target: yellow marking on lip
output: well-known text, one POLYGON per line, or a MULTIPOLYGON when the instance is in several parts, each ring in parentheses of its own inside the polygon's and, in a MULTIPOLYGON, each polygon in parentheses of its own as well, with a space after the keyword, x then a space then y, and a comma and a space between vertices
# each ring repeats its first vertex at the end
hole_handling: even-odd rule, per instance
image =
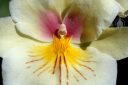
MULTIPOLYGON (((45 45, 36 46, 32 47, 30 53, 31 51, 31 56, 39 57, 40 57, 40 58, 33 60, 27 62, 26 64, 33 63, 34 65, 34 62, 42 62, 40 66, 34 71, 35 73, 39 72, 39 75, 45 71, 49 71, 45 68, 50 67, 47 69, 52 69, 52 74, 55 74, 56 70, 59 70, 60 78, 60 85, 61 85, 62 79, 61 80, 62 76, 62 71, 61 67, 62 63, 64 66, 65 64, 66 70, 67 85, 69 84, 69 74, 70 68, 73 68, 82 78, 86 79, 86 77, 82 74, 84 73, 81 73, 77 67, 78 66, 85 68, 87 68, 89 71, 94 72, 94 70, 88 66, 84 65, 87 63, 91 63, 90 57, 87 51, 82 50, 82 49, 77 46, 74 46, 74 45, 70 43, 71 37, 66 37, 60 38, 56 36, 53 36, 53 42, 51 44, 47 45, 43 46, 45 45)), ((33 58, 35 57, 31 57, 33 58)))

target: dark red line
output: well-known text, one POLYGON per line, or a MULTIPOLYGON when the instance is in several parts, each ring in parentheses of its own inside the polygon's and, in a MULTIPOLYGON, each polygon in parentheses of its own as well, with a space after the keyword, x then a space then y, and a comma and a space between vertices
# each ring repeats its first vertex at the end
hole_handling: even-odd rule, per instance
POLYGON ((36 55, 28 55, 29 57, 33 57, 33 58, 38 56, 36 55))
POLYGON ((56 67, 58 58, 58 55, 55 60, 55 62, 53 68, 53 72, 52 72, 54 75, 56 67))
POLYGON ((64 54, 63 53, 64 63, 66 67, 66 73, 67 71, 66 75, 68 76, 66 76, 67 80, 67 85, 69 85, 69 73, 67 64, 66 59, 64 54))
POLYGON ((62 81, 61 78, 62 80, 62 74, 61 63, 61 55, 59 61, 59 66, 60 78, 60 85, 61 85, 62 81))
POLYGON ((81 62, 76 61, 78 64, 79 65, 84 67, 92 72, 94 76, 96 76, 95 72, 96 71, 91 68, 87 66, 80 63, 81 62))
POLYGON ((39 57, 43 54, 40 54, 42 53, 38 54, 31 53, 27 55, 30 57, 39 57))
POLYGON ((79 65, 84 67, 93 72, 95 71, 91 68, 85 65, 78 63, 79 65))
POLYGON ((49 66, 47 67, 40 72, 38 73, 38 77, 39 76, 44 72, 47 70, 49 70, 47 69, 51 67, 49 66))
POLYGON ((33 63, 37 61, 43 60, 43 58, 39 58, 41 59, 37 59, 26 62, 25 64, 33 63))
POLYGON ((36 70, 32 73, 35 73, 44 68, 47 64, 46 62, 45 64, 44 64, 36 70))
POLYGON ((78 69, 73 66, 73 67, 79 75, 80 75, 86 80, 88 79, 84 76, 83 75, 78 69))
POLYGON ((86 61, 82 59, 77 59, 80 61, 89 63, 93 62, 97 62, 95 61, 86 61))
POLYGON ((75 75, 73 75, 73 76, 78 83, 79 81, 75 75))
POLYGON ((78 61, 76 61, 77 64, 84 67, 93 72, 95 72, 93 69, 87 66, 82 64, 78 61))
POLYGON ((91 68, 85 65, 79 64, 79 65, 84 67, 92 72, 94 76, 96 76, 95 72, 96 71, 91 68))

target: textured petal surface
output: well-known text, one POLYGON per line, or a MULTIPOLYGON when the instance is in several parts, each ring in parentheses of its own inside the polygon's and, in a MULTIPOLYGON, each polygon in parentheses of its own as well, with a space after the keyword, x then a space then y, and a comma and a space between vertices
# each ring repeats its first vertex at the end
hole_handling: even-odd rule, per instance
POLYGON ((52 11, 47 11, 44 13, 42 13, 40 21, 42 22, 40 23, 42 27, 42 30, 40 30, 44 32, 42 33, 45 33, 44 37, 46 34, 46 38, 48 36, 49 37, 53 37, 53 34, 56 34, 57 31, 60 27, 61 22, 62 23, 59 16, 56 12, 52 11))
MULTIPOLYGON (((21 44, 18 46, 7 51, 6 52, 3 56, 4 56, 2 67, 3 69, 3 79, 4 85, 42 85, 58 85, 60 80, 59 79, 59 73, 58 71, 54 74, 48 72, 46 70, 50 71, 50 69, 48 70, 49 69, 43 70, 47 72, 43 72, 39 77, 38 74, 38 73, 36 69, 42 65, 44 63, 41 61, 30 61, 35 63, 31 63, 27 64, 25 63, 33 59, 33 56, 30 57, 28 51, 31 47, 31 46, 38 45, 34 43, 28 42, 29 43, 25 43, 21 44)), ((94 75, 92 71, 83 67, 77 66, 77 70, 75 72, 72 68, 69 72, 69 85, 108 85, 109 82, 109 85, 115 85, 116 83, 116 75, 117 73, 116 62, 111 56, 104 54, 93 48, 89 48, 86 50, 88 50, 92 60, 92 62, 87 62, 86 65, 93 69, 94 69, 95 74, 94 75), (74 74, 76 76, 74 76, 70 74, 74 74), (87 80, 85 78, 86 76, 87 80)), ((62 67, 62 76, 66 76, 65 72, 65 68, 62 67)), ((67 84, 63 82, 61 85, 65 85, 67 84)), ((65 79, 62 79, 62 81, 65 81, 65 79)), ((51 59, 53 59, 52 56, 51 59)), ((50 66, 52 66, 51 64, 50 66)))
POLYGON ((19 0, 12 0, 10 3, 10 9, 11 15, 15 22, 36 22, 36 21, 38 17, 37 16, 40 12, 45 10, 45 8, 48 8, 48 4, 46 0, 41 1, 43 0, 21 0, 23 1, 19 0))
MULTIPOLYGON (((44 26, 40 25, 40 21, 41 17, 40 16, 45 13, 42 13, 45 11, 51 9, 58 13, 60 18, 60 20, 64 18, 64 15, 66 15, 67 10, 71 8, 72 6, 73 5, 79 8, 80 10, 80 14, 84 20, 83 24, 81 25, 84 25, 82 29, 82 35, 81 32, 81 27, 76 18, 76 17, 72 19, 75 19, 75 25, 72 27, 70 27, 72 26, 67 24, 71 24, 74 23, 70 21, 69 18, 66 18, 65 24, 66 23, 68 28, 72 28, 76 29, 80 27, 80 31, 74 30, 81 34, 81 35, 78 35, 76 32, 75 36, 80 37, 80 41, 83 42, 88 42, 98 38, 97 37, 102 33, 102 30, 110 26, 112 22, 120 10, 121 7, 120 6, 115 0, 93 0, 69 0, 71 1, 65 0, 21 0, 12 0, 10 4, 11 15, 14 20, 17 24, 16 24, 19 30, 25 34, 35 38, 36 39, 44 41, 51 41, 51 37, 47 37, 42 34, 51 34, 46 31, 43 30, 43 31, 40 29, 48 29, 44 26), (84 18, 83 16, 84 14, 84 18), (114 9, 111 9, 112 8, 114 9)), ((54 27, 58 27, 58 20, 55 20, 55 21, 56 22, 51 24, 54 29, 54 27), (52 24, 56 24, 56 26, 53 26, 52 24)), ((50 22, 47 23, 50 23, 54 21, 54 20, 50 20, 53 18, 55 19, 56 18, 55 16, 51 18, 49 18, 50 22)), ((44 17, 41 19, 44 19, 46 21, 44 17)), ((73 17, 75 16, 73 15, 72 15, 73 17)), ((46 18, 48 19, 47 16, 46 18)), ((70 16, 70 13, 69 14, 70 16)))
POLYGON ((20 43, 25 41, 25 39, 21 37, 16 33, 15 26, 10 17, 5 17, 7 18, 1 18, 0 21, 0 55, 2 55, 5 51, 10 49, 11 48, 16 46, 20 44, 20 43))
POLYGON ((46 38, 44 37, 42 37, 42 35, 40 23, 40 15, 41 11, 44 11, 45 10, 44 7, 48 8, 47 7, 48 3, 46 3, 47 1, 42 0, 44 1, 38 0, 39 1, 35 0, 12 0, 10 3, 10 10, 12 19, 16 22, 16 27, 17 25, 18 30, 25 34, 34 38, 38 40, 44 39, 43 40, 45 41, 46 38))
POLYGON ((52 7, 55 8, 60 15, 62 14, 64 10, 72 4, 75 0, 49 0, 49 4, 51 8, 52 7))
POLYGON ((120 5, 125 9, 123 10, 124 12, 128 10, 128 0, 118 0, 116 1, 120 3, 120 5))
MULTIPOLYGON (((12 18, 13 18, 16 23, 18 30, 20 31, 26 35, 30 36, 38 40, 47 41, 51 41, 52 39, 51 33, 51 29, 52 27, 53 31, 57 29, 58 29, 58 25, 60 24, 60 18, 58 21, 58 14, 57 17, 55 12, 51 12, 48 10, 54 10, 59 14, 58 10, 62 8, 64 10, 63 6, 64 8, 67 2, 68 5, 69 1, 65 0, 21 0, 23 1, 19 0, 12 0, 10 4, 10 9, 12 18), (63 5, 64 3, 65 5, 63 5)), ((61 17, 61 14, 60 15, 61 17)), ((53 33, 52 34, 53 36, 53 33)))
POLYGON ((85 27, 85 21, 86 23, 84 14, 80 13, 84 10, 81 10, 79 7, 79 5, 74 5, 76 4, 72 5, 73 6, 68 9, 66 14, 65 15, 63 22, 66 26, 67 30, 67 34, 68 36, 72 36, 72 39, 74 43, 77 42, 75 43, 82 41, 80 40, 82 32, 85 27))
POLYGON ((112 56, 116 59, 118 60, 128 57, 128 51, 127 53, 128 49, 128 37, 127 39, 128 35, 128 28, 119 28, 121 29, 114 28, 110 28, 110 29, 105 31, 103 34, 102 36, 101 34, 101 38, 98 39, 100 40, 95 41, 90 45, 94 47, 95 47, 100 50, 100 51, 108 54, 112 56))
POLYGON ((81 9, 83 9, 83 11, 85 14, 86 18, 86 22, 85 24, 86 26, 83 32, 83 38, 81 35, 81 40, 86 41, 93 40, 97 38, 102 32, 102 30, 103 30, 110 26, 112 22, 115 18, 118 13, 121 9, 120 5, 114 0, 79 0, 79 2, 77 3, 81 4, 81 9))

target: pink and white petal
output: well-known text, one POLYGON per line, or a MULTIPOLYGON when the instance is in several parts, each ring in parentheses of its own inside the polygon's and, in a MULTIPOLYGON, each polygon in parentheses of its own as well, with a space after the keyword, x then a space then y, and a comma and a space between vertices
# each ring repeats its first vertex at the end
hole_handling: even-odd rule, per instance
MULTIPOLYGON (((9 50, 4 54, 3 65, 2 64, 3 72, 3 81, 4 85, 41 85, 58 85, 60 80, 59 79, 59 74, 58 70, 57 73, 53 75, 52 73, 50 74, 49 72, 45 72, 39 76, 38 75, 37 77, 38 73, 33 73, 39 66, 43 64, 42 60, 41 62, 38 61, 34 63, 26 64, 26 62, 31 60, 32 57, 29 56, 28 51, 31 47, 31 46, 38 45, 38 43, 34 43, 28 42, 27 43, 23 43, 16 47, 9 50)), ((78 82, 74 77, 69 75, 69 85, 106 85, 114 85, 116 84, 116 76, 117 72, 116 65, 116 61, 110 56, 100 52, 94 48, 89 48, 86 50, 88 50, 92 58, 92 62, 86 64, 95 70, 96 76, 91 73, 91 71, 87 69, 81 68, 80 66, 78 67, 79 71, 81 71, 87 78, 87 80, 84 79, 80 74, 73 70, 70 70, 69 74, 75 74, 76 78, 80 79, 79 80, 78 82)), ((66 70, 62 70, 62 76, 64 73, 66 77, 65 71, 66 70)), ((65 83, 62 83, 62 85, 66 85, 66 81, 65 83)), ((62 79, 62 81, 65 81, 65 79, 62 79)), ((40 43, 39 45, 41 45, 40 43)), ((64 69, 63 67, 62 69, 64 69)))
POLYGON ((52 41, 52 37, 50 33, 46 31, 42 31, 41 27, 39 30, 38 27, 38 25, 34 25, 33 23, 33 25, 29 23, 20 23, 20 22, 16 24, 16 27, 19 32, 24 35, 32 38, 32 39, 37 40, 41 42, 48 42, 52 41), (36 27, 37 29, 35 29, 36 27), (48 35, 47 36, 47 34, 48 34, 48 35))
POLYGON ((111 28, 103 32, 103 34, 102 34, 100 39, 96 41, 94 41, 91 45, 91 46, 96 48, 100 50, 102 52, 108 54, 112 56, 117 60, 118 60, 128 57, 128 51, 127 53, 128 49, 128 37, 127 39, 128 35, 128 28, 126 27, 122 28, 118 28, 120 29, 115 28, 111 28))
POLYGON ((83 12, 86 19, 85 23, 86 25, 84 29, 83 34, 81 37, 82 42, 83 41, 87 41, 85 42, 91 41, 95 39, 97 39, 97 37, 101 34, 103 30, 108 28, 111 24, 121 9, 121 6, 114 0, 88 0, 90 1, 86 0, 78 0, 80 1, 76 1, 79 7, 84 11, 81 12, 83 12))
POLYGON ((57 34, 56 33, 59 28, 61 23, 62 23, 61 20, 61 19, 57 12, 56 12, 52 10, 47 10, 47 11, 41 14, 40 20, 40 24, 42 29, 40 30, 44 33, 43 34, 47 35, 45 36, 53 37, 53 34, 57 34))
POLYGON ((21 0, 23 1, 19 0, 12 0, 10 3, 10 11, 13 18, 16 22, 20 22, 23 21, 23 22, 27 21, 25 22, 29 21, 33 21, 35 22, 37 18, 37 16, 34 16, 40 14, 40 12, 42 12, 50 9, 54 10, 60 15, 61 15, 63 11, 71 5, 72 2, 73 4, 73 0, 68 1, 70 0, 21 0), (61 13, 59 12, 60 10, 61 12, 61 13))
POLYGON ((49 4, 48 6, 49 1, 35 0, 37 1, 33 0, 12 0, 10 3, 10 7, 12 19, 16 22, 17 28, 20 32, 24 34, 34 38, 41 41, 45 41, 49 42, 52 38, 53 34, 56 30, 57 29, 59 24, 60 24, 60 18, 56 12, 49 8, 49 4))
POLYGON ((84 17, 85 19, 84 15, 82 15, 81 11, 83 10, 81 10, 75 5, 76 6, 72 5, 67 11, 67 14, 66 12, 65 16, 63 20, 63 22, 66 26, 67 30, 67 36, 72 36, 72 39, 74 43, 80 43, 80 38, 83 30, 81 29, 84 28, 85 24, 84 21, 84 17))
POLYGON ((25 41, 28 41, 24 38, 23 38, 17 34, 16 30, 15 29, 15 25, 10 17, 5 17, 7 18, 0 18, 0 56, 3 57, 2 54, 8 50, 14 47, 19 45, 21 43, 25 41))

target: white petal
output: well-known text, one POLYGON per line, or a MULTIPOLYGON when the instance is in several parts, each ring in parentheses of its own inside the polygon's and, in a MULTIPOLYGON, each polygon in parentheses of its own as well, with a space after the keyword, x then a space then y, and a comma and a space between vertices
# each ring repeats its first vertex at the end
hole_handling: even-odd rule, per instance
POLYGON ((128 37, 127 39, 128 35, 128 28, 123 28, 115 29, 117 28, 112 28, 110 29, 105 31, 103 35, 101 35, 101 39, 98 40, 93 42, 91 45, 91 46, 95 47, 100 50, 100 51, 108 54, 112 56, 117 60, 119 60, 127 57, 128 55, 128 51, 127 53, 128 49, 128 37))
POLYGON ((24 36, 20 35, 17 31, 15 27, 15 25, 10 17, 5 17, 7 18, 0 18, 0 56, 3 57, 2 55, 7 51, 15 47, 16 46, 17 46, 24 42, 24 43, 28 41, 32 41, 30 39, 24 36))
POLYGON ((12 0, 10 3, 10 9, 11 15, 15 22, 36 22, 37 18, 37 16, 41 10, 44 10, 44 7, 43 7, 44 6, 48 5, 48 2, 47 4, 45 0, 41 1, 41 0, 36 1, 38 0, 34 1, 36 0, 21 0, 23 1, 19 0, 12 0), (42 3, 43 5, 43 6, 42 7, 42 3))
POLYGON ((91 64, 90 63, 86 65, 89 66, 94 69, 94 70, 96 74, 96 75, 95 77, 91 75, 90 77, 90 73, 87 72, 90 72, 82 69, 80 71, 84 73, 85 73, 85 77, 88 79, 85 81, 83 80, 85 79, 79 78, 79 75, 77 75, 77 78, 80 79, 79 83, 77 84, 75 84, 75 80, 73 80, 71 85, 108 85, 109 82, 109 85, 116 85, 117 69, 117 65, 115 59, 111 58, 112 57, 108 55, 100 52, 96 49, 91 47, 88 47, 87 49, 92 56, 93 59, 95 63, 91 64))
POLYGON ((48 42, 52 41, 51 37, 47 37, 45 34, 43 37, 43 33, 47 34, 45 32, 41 33, 43 32, 39 29, 38 28, 38 27, 41 28, 37 25, 35 25, 31 23, 20 23, 20 22, 16 24, 17 31, 18 31, 22 34, 26 36, 31 37, 31 38, 41 42, 48 42), (36 29, 35 30, 35 28, 36 28, 36 29))
MULTIPOLYGON (((21 45, 18 45, 20 46, 14 48, 7 52, 6 53, 4 56, 2 68, 3 68, 3 81, 4 85, 58 85, 59 83, 59 74, 58 70, 57 73, 53 75, 54 74, 46 72, 39 76, 35 73, 32 72, 37 69, 43 62, 37 62, 29 64, 25 64, 26 62, 31 60, 32 57, 28 56, 28 48, 29 50, 31 46, 34 46, 34 44, 30 43, 25 43, 21 45), (31 66, 28 68, 26 67, 31 66)), ((104 54, 93 48, 88 48, 88 50, 91 56, 92 56, 92 60, 95 61, 91 63, 87 63, 87 65, 94 69, 96 74, 96 76, 94 76, 92 72, 86 69, 79 67, 78 68, 87 78, 87 80, 84 80, 83 77, 80 76, 79 73, 77 73, 72 70, 71 69, 69 73, 72 74, 74 73, 79 80, 79 82, 76 81, 73 76, 69 76, 69 85, 108 85, 109 82, 109 85, 115 85, 116 81, 117 68, 116 67, 116 62, 111 56, 104 54)), ((63 71, 62 69, 62 75, 66 74, 65 73, 64 69, 63 71)), ((66 85, 66 81, 65 83, 62 83, 62 85, 66 85)), ((65 81, 65 79, 62 80, 65 81)))
MULTIPOLYGON (((3 82, 4 85, 40 85, 44 84, 41 80, 47 81, 47 79, 51 80, 51 83, 54 83, 52 79, 48 76, 44 76, 43 78, 41 77, 36 77, 38 76, 33 74, 33 70, 36 70, 34 69, 30 69, 26 67, 30 66, 25 63, 29 61, 30 57, 28 57, 29 53, 27 52, 30 45, 33 46, 31 45, 36 44, 32 42, 30 43, 26 42, 21 44, 17 47, 14 47, 11 49, 7 51, 6 52, 3 56, 4 56, 2 66, 3 82)), ((35 65, 33 66, 37 66, 35 68, 39 66, 35 65)), ((47 85, 48 85, 46 81, 45 83, 47 85)))
POLYGON ((0 55, 1 55, 7 50, 17 45, 21 38, 16 34, 16 32, 14 24, 11 19, 10 17, 5 17, 7 18, 1 18, 0 21, 0 55))
POLYGON ((115 0, 120 3, 120 4, 123 8, 122 12, 124 12, 128 10, 128 0, 115 0))
POLYGON ((56 9, 60 15, 62 14, 65 9, 69 7, 69 5, 71 5, 74 0, 49 0, 49 2, 50 6, 56 9))
POLYGON ((79 0, 78 2, 83 10, 84 14, 85 12, 86 19, 85 17, 86 21, 85 25, 86 27, 83 34, 84 34, 83 38, 84 40, 88 40, 89 36, 90 38, 91 39, 96 39, 97 37, 98 36, 103 32, 101 31, 109 27, 110 26, 117 15, 118 13, 121 9, 120 5, 114 0, 79 0))

